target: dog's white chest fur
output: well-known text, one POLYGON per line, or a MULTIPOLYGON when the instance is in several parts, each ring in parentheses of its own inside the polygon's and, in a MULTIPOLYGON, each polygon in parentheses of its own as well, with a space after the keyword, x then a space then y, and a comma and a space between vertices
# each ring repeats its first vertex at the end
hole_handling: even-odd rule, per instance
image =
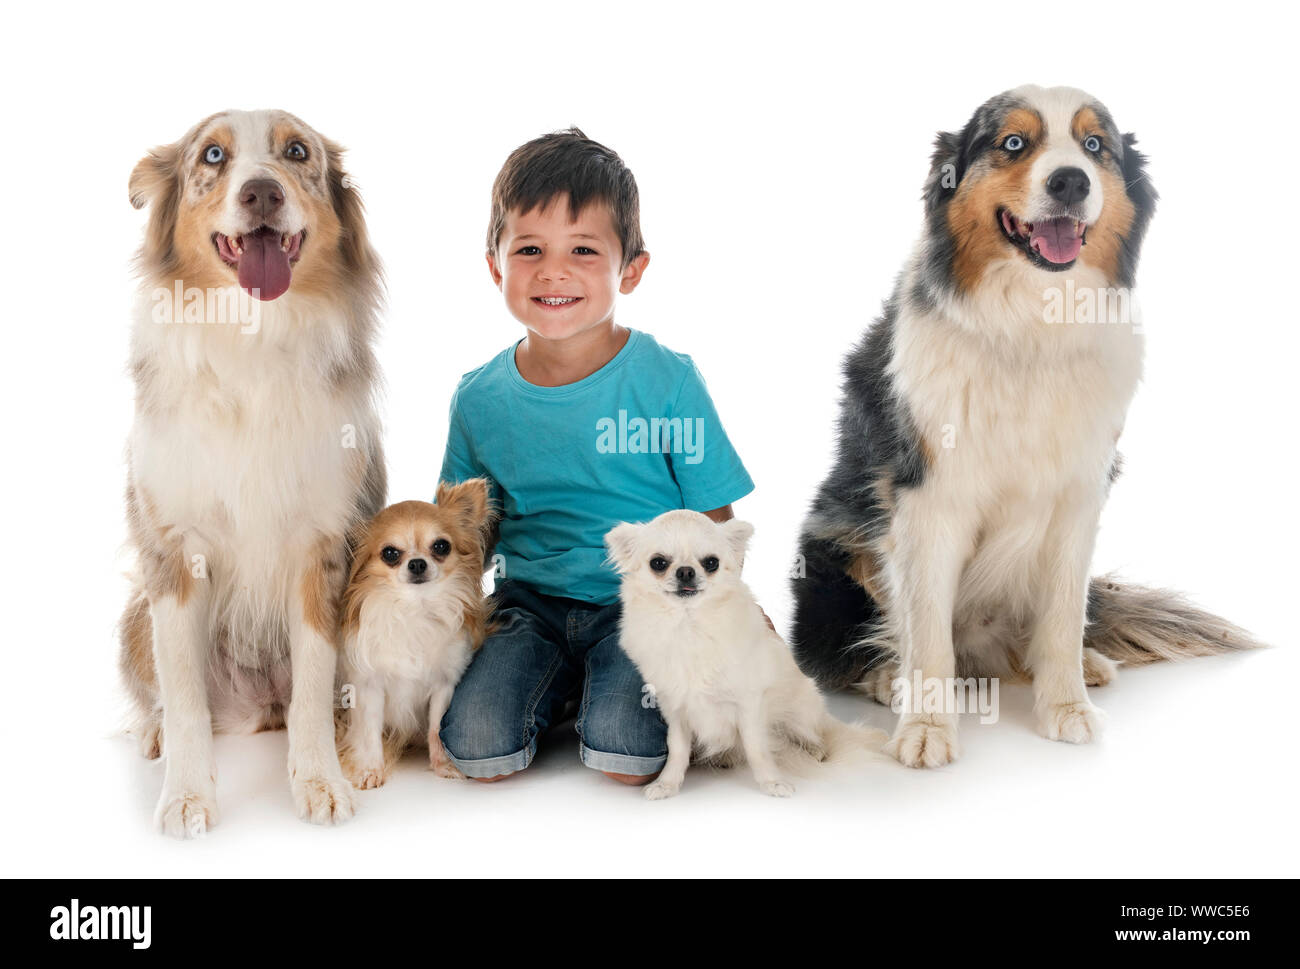
MULTIPOLYGON (((945 535, 961 535, 969 544, 953 606, 957 654, 978 654, 1031 621, 1043 600, 1044 557, 1056 554, 1061 541, 1093 543, 1093 534, 1069 536, 1061 532, 1061 501, 1083 508, 1103 503, 1127 410, 1140 377, 1143 348, 1141 333, 1128 323, 1067 324, 1045 322, 1039 292, 1017 267, 1006 267, 1006 287, 985 286, 996 296, 946 306, 938 313, 909 307, 900 314, 891 369, 926 452, 926 474, 919 488, 902 490, 896 499, 905 513, 895 517, 885 552, 943 540, 922 519, 943 518, 945 535)), ((989 671, 999 666, 1001 657, 987 656, 965 665, 989 671)), ((1078 273, 1078 285, 1102 284, 1101 277, 1086 270, 1078 273)))
POLYGON ((382 691, 384 699, 383 725, 409 740, 429 730, 428 713, 430 698, 439 688, 452 687, 459 681, 473 656, 469 636, 451 602, 383 589, 372 593, 362 607, 357 630, 346 637, 340 672, 341 685, 382 691))
POLYGON ((332 386, 329 375, 346 352, 346 320, 321 307, 296 303, 288 296, 262 310, 259 331, 249 334, 227 324, 160 324, 141 317, 134 334, 135 367, 147 369, 130 441, 133 480, 156 516, 183 535, 186 559, 205 571, 220 592, 213 607, 243 599, 243 609, 264 626, 279 627, 292 589, 286 588, 287 562, 297 562, 323 537, 337 537, 340 523, 352 521, 369 443, 377 438, 378 424, 367 385, 332 386))

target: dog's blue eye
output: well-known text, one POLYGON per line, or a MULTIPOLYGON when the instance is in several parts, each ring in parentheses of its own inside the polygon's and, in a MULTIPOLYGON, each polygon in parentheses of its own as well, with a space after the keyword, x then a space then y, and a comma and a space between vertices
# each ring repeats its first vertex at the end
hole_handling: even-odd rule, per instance
POLYGON ((434 542, 431 548, 434 555, 440 558, 445 556, 450 553, 451 547, 449 541, 441 538, 434 542))
POLYGON ((708 556, 701 561, 701 564, 706 572, 711 573, 715 572, 719 567, 719 559, 715 556, 708 556))
POLYGON ((223 149, 217 145, 210 145, 204 150, 203 159, 206 163, 215 165, 220 163, 225 160, 225 154, 223 149))
POLYGON ((1018 135, 1010 135, 1003 141, 1002 146, 1006 151, 1017 152, 1023 148, 1025 143, 1023 138, 1018 135))
POLYGON ((655 556, 649 561, 650 568, 657 573, 662 573, 666 571, 669 565, 669 561, 662 556, 655 556))
POLYGON ((288 158, 298 161, 305 161, 308 156, 307 148, 300 142, 296 141, 289 144, 285 153, 288 158))
POLYGON ((1086 150, 1095 154, 1101 150, 1101 142, 1099 138, 1095 136, 1089 136, 1084 140, 1083 144, 1086 150))
POLYGON ((401 558, 401 553, 399 549, 391 546, 385 546, 381 552, 381 557, 385 563, 391 566, 396 564, 401 558))

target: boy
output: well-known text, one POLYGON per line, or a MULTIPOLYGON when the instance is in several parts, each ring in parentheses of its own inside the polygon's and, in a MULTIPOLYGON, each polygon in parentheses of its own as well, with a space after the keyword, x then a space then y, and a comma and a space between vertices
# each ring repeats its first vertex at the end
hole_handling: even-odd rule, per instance
POLYGON ((666 760, 666 728, 647 686, 619 645, 618 577, 605 561, 604 534, 619 521, 644 522, 669 509, 692 508, 722 522, 732 517, 730 503, 751 492, 753 483, 724 433, 700 375, 688 357, 668 351, 647 334, 614 323, 615 299, 636 289, 650 260, 640 234, 637 183, 618 155, 573 128, 533 140, 512 153, 494 182, 487 266, 511 313, 526 328, 526 337, 462 379, 453 396, 441 479, 452 482, 487 476, 502 516, 496 541, 495 632, 476 653, 441 724, 440 738, 452 761, 466 777, 494 781, 528 766, 544 730, 565 718, 567 704, 576 700, 582 763, 624 783, 643 784, 655 778, 666 760))

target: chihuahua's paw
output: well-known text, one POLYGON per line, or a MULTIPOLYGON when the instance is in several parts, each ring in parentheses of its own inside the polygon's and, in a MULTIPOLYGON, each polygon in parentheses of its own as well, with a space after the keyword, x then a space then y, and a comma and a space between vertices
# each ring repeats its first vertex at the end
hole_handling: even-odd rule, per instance
POLYGON ((439 777, 452 779, 465 780, 465 775, 449 760, 432 761, 429 768, 439 777))
POLYGON ((885 749, 905 766, 934 768, 944 766, 957 758, 959 752, 956 725, 945 719, 915 720, 901 722, 885 749))
POLYGON ((777 779, 775 780, 768 780, 760 782, 760 788, 764 794, 775 797, 789 797, 793 795, 795 791, 794 786, 786 781, 777 779))
POLYGON ((353 790, 348 781, 340 774, 295 775, 291 780, 291 787, 299 817, 315 824, 328 824, 341 823, 350 819, 354 813, 353 790))
POLYGON ((1101 734, 1102 722, 1101 711, 1090 703, 1084 702, 1057 704, 1043 709, 1038 716, 1039 732, 1048 739, 1078 744, 1088 743, 1101 734))
POLYGON ((649 800, 659 800, 673 797, 680 792, 681 784, 659 779, 646 786, 644 790, 644 796, 649 800))

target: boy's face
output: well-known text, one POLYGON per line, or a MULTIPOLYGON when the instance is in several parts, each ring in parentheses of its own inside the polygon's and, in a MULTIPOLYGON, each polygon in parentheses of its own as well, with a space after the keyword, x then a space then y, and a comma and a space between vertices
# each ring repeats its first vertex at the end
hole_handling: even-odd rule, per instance
POLYGON ((503 293, 509 310, 530 332, 545 340, 561 341, 611 322, 617 295, 633 292, 650 258, 644 253, 623 268, 621 248, 608 205, 596 203, 587 206, 571 222, 567 195, 554 198, 545 209, 509 213, 496 252, 487 254, 492 278, 503 293))

